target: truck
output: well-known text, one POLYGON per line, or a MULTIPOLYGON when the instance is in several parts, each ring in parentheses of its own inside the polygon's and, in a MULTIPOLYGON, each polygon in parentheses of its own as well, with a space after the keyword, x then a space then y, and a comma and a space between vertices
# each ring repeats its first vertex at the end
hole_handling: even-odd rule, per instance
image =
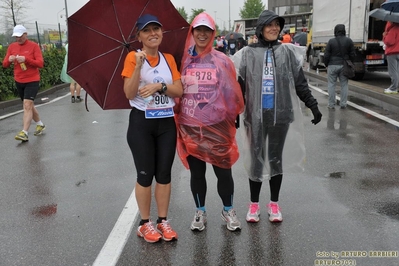
POLYGON ((324 54, 326 46, 329 40, 334 37, 334 29, 337 24, 344 24, 345 26, 347 37, 351 38, 354 43, 356 54, 354 61, 355 69, 355 80, 361 80, 367 71, 387 71, 387 62, 385 57, 382 39, 386 21, 378 20, 369 16, 370 11, 379 7, 385 0, 336 0, 332 1, 320 0, 313 0, 313 7, 312 14, 309 19, 308 30, 307 59, 310 69, 324 68, 324 54))
POLYGON ((233 31, 241 34, 246 38, 251 35, 255 34, 255 33, 257 18, 248 18, 250 19, 246 19, 234 20, 233 29, 233 31))

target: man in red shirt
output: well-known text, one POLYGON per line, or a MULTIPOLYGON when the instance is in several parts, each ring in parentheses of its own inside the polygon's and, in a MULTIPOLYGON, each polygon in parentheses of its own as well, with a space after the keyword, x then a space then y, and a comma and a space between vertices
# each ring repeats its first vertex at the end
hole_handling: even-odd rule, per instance
POLYGON ((44 63, 41 51, 38 44, 28 40, 27 35, 27 31, 25 27, 21 25, 16 25, 14 28, 12 37, 16 37, 16 42, 9 45, 6 56, 4 57, 3 64, 4 69, 13 65, 14 69, 14 79, 20 97, 23 102, 23 107, 24 111, 23 118, 23 130, 18 133, 15 137, 15 140, 28 141, 28 131, 30 127, 32 118, 37 124, 34 133, 35 136, 42 134, 45 128, 45 126, 40 119, 39 114, 34 105, 34 100, 39 90, 40 74, 39 69, 43 67, 44 63))

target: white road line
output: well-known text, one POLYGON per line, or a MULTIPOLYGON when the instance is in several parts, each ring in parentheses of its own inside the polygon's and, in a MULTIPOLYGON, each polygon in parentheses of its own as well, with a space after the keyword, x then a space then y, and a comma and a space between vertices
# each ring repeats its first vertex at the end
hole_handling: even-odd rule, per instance
MULTIPOLYGON (((383 121, 393 125, 397 127, 399 127, 399 122, 382 115, 363 107, 349 101, 347 101, 347 105, 351 106, 357 109, 373 116, 383 121)), ((323 94, 328 95, 328 93, 315 86, 309 84, 309 87, 323 94)), ((338 96, 337 97, 340 101, 340 97, 338 96)))
MULTIPOLYGON (((138 207, 135 196, 135 191, 134 188, 117 221, 112 230, 101 250, 93 264, 93 266, 112 266, 116 265, 123 250, 132 231, 133 225, 136 218, 138 214, 138 207)), ((70 95, 68 92, 66 95, 56 98, 48 102, 38 105, 34 105, 37 107, 55 102, 70 95)), ((24 110, 20 110, 3 116, 0 116, 0 120, 4 119, 22 112, 24 110)))
MULTIPOLYGON (((37 105, 34 106, 37 107, 38 107, 52 103, 64 98, 70 95, 70 93, 67 93, 66 95, 58 97, 48 102, 37 105)), ((1 116, 0 115, 0 120, 2 120, 9 117, 13 116, 22 112, 23 112, 23 109, 21 109, 21 110, 1 116)), ((21 102, 21 108, 22 106, 22 100, 21 102)))
POLYGON ((138 213, 138 207, 135 196, 135 191, 133 188, 133 191, 117 221, 107 240, 93 264, 93 266, 112 266, 116 265, 130 235, 132 231, 133 224, 135 220, 138 213))

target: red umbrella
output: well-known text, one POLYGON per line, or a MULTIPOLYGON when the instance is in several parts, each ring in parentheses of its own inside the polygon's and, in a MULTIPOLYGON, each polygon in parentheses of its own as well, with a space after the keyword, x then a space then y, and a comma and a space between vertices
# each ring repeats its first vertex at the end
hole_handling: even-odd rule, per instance
POLYGON ((187 22, 178 12, 169 0, 91 0, 79 10, 68 18, 68 38, 69 42, 68 61, 68 74, 85 89, 88 94, 104 109, 120 109, 131 108, 123 90, 123 81, 121 74, 126 56, 130 51, 143 48, 134 36, 137 19, 144 14, 151 14, 156 16, 163 25, 163 40, 159 50, 174 55, 176 62, 180 63, 189 26, 187 22))

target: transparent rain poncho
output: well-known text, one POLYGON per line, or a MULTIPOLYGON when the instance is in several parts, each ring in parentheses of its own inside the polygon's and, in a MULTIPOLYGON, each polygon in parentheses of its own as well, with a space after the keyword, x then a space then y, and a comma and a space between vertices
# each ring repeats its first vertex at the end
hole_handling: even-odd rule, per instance
POLYGON ((191 155, 201 160, 225 169, 230 168, 238 159, 239 155, 237 143, 235 137, 236 133, 235 122, 238 114, 243 112, 244 104, 241 89, 237 81, 235 68, 233 62, 224 54, 212 48, 215 35, 214 31, 203 53, 196 55, 193 34, 193 27, 199 20, 209 22, 215 28, 214 20, 206 13, 200 13, 192 23, 186 40, 181 69, 181 75, 184 91, 182 98, 177 101, 176 121, 178 130, 177 152, 185 167, 189 168, 187 161, 187 156, 191 155))
POLYGON ((289 44, 282 44, 276 41, 268 45, 257 44, 253 46, 248 46, 242 49, 232 57, 238 73, 245 85, 245 111, 242 117, 244 126, 239 129, 244 141, 243 147, 239 147, 244 157, 244 165, 251 180, 261 182, 274 176, 289 170, 302 171, 304 166, 305 158, 305 151, 303 131, 303 121, 300 100, 304 102, 307 107, 317 106, 317 102, 312 96, 302 70, 304 56, 302 48, 289 44), (265 54, 271 58, 270 64, 273 68, 273 76, 274 95, 272 107, 268 109, 264 108, 262 92, 266 85, 263 74, 265 58, 265 54), (277 128, 277 133, 269 133, 277 128))

